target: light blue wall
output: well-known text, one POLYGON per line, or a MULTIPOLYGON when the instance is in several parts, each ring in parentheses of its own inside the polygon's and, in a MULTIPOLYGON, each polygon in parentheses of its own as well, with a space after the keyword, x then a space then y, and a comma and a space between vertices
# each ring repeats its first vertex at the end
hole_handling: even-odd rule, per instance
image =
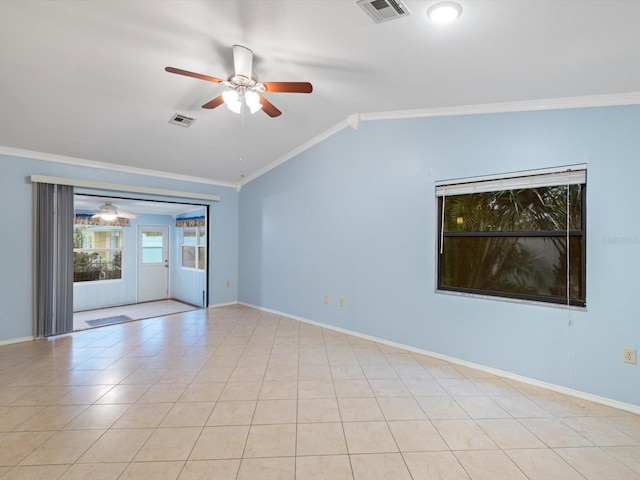
MULTIPOLYGON (((0 242, 0 306, 0 342, 33 336, 33 186, 29 179, 29 175, 36 174, 164 189, 198 193, 217 194, 221 198, 219 202, 203 202, 210 205, 211 251, 209 262, 209 288, 210 304, 235 302, 237 298, 238 230, 238 194, 235 189, 163 178, 96 169, 92 168, 0 155, 0 198, 2 202, 4 227, 0 242), (231 287, 225 287, 225 280, 230 280, 231 287)), ((136 197, 172 201, 189 201, 174 197, 162 197, 136 194, 136 197)), ((108 191, 108 195, 117 196, 117 192, 108 191)))
POLYGON ((358 130, 346 129, 243 187, 240 194, 240 294, 240 301, 397 342, 640 406, 640 367, 622 363, 622 347, 640 348, 640 316, 636 302, 640 292, 640 225, 636 209, 640 203, 640 190, 637 186, 640 169, 640 106, 619 107, 363 122, 358 130), (587 309, 568 311, 561 307, 435 293, 437 226, 434 181, 566 165, 588 163, 587 212, 587 309), (329 295, 329 304, 323 304, 323 295, 329 295), (346 306, 337 306, 342 296, 346 306))

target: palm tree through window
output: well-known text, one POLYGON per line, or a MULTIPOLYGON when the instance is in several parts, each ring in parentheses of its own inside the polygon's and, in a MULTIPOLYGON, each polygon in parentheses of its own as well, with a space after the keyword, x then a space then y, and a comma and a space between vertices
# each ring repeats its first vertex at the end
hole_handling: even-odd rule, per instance
POLYGON ((438 289, 582 306, 585 306, 585 183, 566 185, 555 185, 446 196, 439 197, 441 244, 438 273, 438 289))

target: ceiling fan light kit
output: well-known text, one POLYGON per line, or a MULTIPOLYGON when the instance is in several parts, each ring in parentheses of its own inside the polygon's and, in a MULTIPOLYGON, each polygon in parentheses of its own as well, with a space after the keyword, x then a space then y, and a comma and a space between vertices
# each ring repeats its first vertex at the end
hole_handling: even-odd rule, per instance
POLYGON ((97 212, 91 218, 99 218, 107 222, 115 221, 118 218, 136 219, 136 214, 120 211, 113 205, 109 201, 99 207, 97 212))
POLYGON ((249 108, 252 114, 262 109, 262 105, 260 102, 260 95, 253 91, 246 91, 244 95, 244 99, 246 104, 249 108))
POLYGON ((240 96, 238 92, 233 90, 229 90, 222 93, 223 100, 225 104, 232 112, 240 114, 242 107, 242 102, 240 96))
POLYGON ((252 71, 253 53, 250 49, 239 45, 233 45, 234 73, 226 80, 180 69, 173 67, 166 67, 165 71, 172 73, 191 77, 227 86, 228 90, 212 100, 204 104, 201 108, 213 109, 224 103, 234 113, 241 114, 244 106, 248 107, 252 114, 262 109, 269 117, 277 117, 283 113, 264 97, 263 93, 311 93, 313 88, 310 82, 259 82, 256 74, 252 71))
POLYGON ((247 106, 252 114, 262 109, 262 105, 260 102, 260 96, 254 90, 247 90, 241 87, 235 90, 229 90, 222 93, 223 101, 232 112, 239 114, 242 112, 243 105, 247 106))

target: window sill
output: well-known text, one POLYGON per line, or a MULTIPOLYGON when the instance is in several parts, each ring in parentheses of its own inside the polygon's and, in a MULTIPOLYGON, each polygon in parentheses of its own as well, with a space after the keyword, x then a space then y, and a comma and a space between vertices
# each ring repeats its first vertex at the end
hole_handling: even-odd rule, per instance
POLYGON ((449 295, 453 296, 477 299, 510 303, 521 304, 531 306, 544 307, 582 312, 588 311, 586 306, 581 306, 569 305, 556 303, 530 300, 504 297, 491 295, 485 295, 477 293, 462 292, 438 289, 436 288, 434 292, 436 294, 449 295))
POLYGON ((111 279, 107 280, 101 280, 89 281, 77 282, 73 282, 74 288, 75 286, 86 285, 98 285, 98 284, 102 285, 107 284, 124 283, 124 279, 111 279))

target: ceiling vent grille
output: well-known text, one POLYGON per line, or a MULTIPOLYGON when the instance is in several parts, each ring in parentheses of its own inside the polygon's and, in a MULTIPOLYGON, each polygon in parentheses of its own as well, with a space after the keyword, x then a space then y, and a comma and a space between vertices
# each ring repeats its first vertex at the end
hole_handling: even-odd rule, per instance
POLYGON ((404 3, 400 0, 358 0, 356 3, 363 9, 374 22, 381 23, 402 17, 411 15, 410 11, 404 3))
POLYGON ((194 118, 188 117, 187 116, 176 113, 176 114, 172 116, 168 123, 182 126, 183 127, 188 128, 195 120, 194 118))

